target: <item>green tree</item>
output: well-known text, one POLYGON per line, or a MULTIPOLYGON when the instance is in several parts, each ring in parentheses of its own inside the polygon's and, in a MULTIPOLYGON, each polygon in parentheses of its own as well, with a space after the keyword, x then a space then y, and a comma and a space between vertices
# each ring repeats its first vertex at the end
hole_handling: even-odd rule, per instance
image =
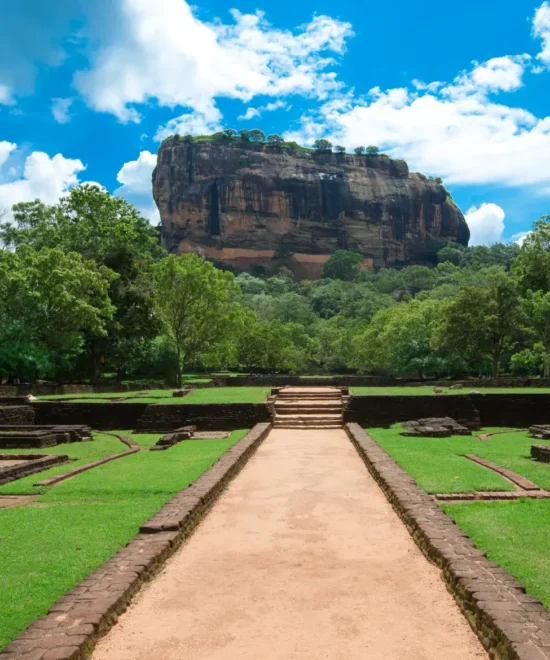
POLYGON ((3 320, 2 326, 12 338, 11 345, 4 335, 4 355, 10 351, 14 339, 28 346, 35 346, 32 351, 37 357, 36 364, 50 362, 53 373, 57 374, 75 359, 82 349, 85 334, 98 337, 106 336, 107 326, 115 311, 108 294, 110 284, 118 276, 105 266, 98 267, 92 260, 85 261, 78 253, 66 253, 59 249, 44 248, 38 251, 28 246, 22 246, 14 253, 0 251, 0 316, 3 320), (14 332, 20 327, 25 331, 18 338, 14 332))
POLYGON ((331 142, 325 139, 319 139, 314 142, 314 148, 319 152, 331 152, 333 146, 331 142))
POLYGON ((271 134, 267 136, 267 141, 269 144, 276 145, 280 145, 284 143, 284 140, 280 135, 276 134, 271 134))
POLYGON ((335 152, 338 153, 342 154, 346 152, 346 147, 341 145, 336 145, 335 148, 335 152))
POLYGON ((248 137, 251 142, 258 143, 264 143, 266 138, 265 133, 259 129, 253 129, 248 132, 248 137))
POLYGON ((545 215, 535 222, 533 231, 526 238, 513 265, 513 271, 518 280, 523 291, 529 290, 534 291, 540 290, 544 292, 550 291, 550 215, 545 215))
POLYGON ((216 269, 211 263, 194 254, 185 254, 180 256, 170 255, 154 265, 153 270, 156 287, 156 309, 165 334, 173 343, 176 353, 177 386, 181 388, 184 363, 193 361, 196 356, 221 339, 232 321, 232 317, 238 309, 234 301, 239 291, 233 273, 216 269))
POLYGON ((376 155, 377 155, 381 152, 380 151, 379 147, 373 145, 369 145, 366 149, 366 154, 371 156, 376 155))
POLYGON ((366 148, 363 146, 359 146, 354 149, 355 154, 360 155, 364 155, 366 151, 366 148))
POLYGON ((323 273, 323 278, 345 280, 349 281, 354 279, 357 274, 359 266, 363 259, 363 257, 360 253, 343 250, 337 250, 327 261, 324 266, 323 273))
POLYGON ((437 252, 438 263, 443 263, 448 262, 454 264, 452 265, 460 266, 462 262, 463 256, 463 252, 459 248, 450 246, 446 246, 437 252))
POLYGON ((441 327, 440 344, 445 345, 457 351, 467 364, 474 364, 485 359, 490 360, 492 378, 498 377, 504 351, 509 347, 521 324, 521 316, 520 299, 516 284, 510 276, 502 272, 490 276, 484 286, 463 287, 447 309, 444 321, 441 327))

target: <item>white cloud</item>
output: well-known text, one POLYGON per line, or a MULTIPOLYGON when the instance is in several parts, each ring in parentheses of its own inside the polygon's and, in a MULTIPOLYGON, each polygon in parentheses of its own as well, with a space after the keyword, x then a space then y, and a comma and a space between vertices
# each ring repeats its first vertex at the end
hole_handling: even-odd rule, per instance
MULTIPOLYGON (((46 204, 53 204, 72 187, 79 183, 78 174, 86 168, 79 159, 69 159, 60 154, 50 157, 47 153, 35 151, 26 157, 21 171, 11 169, 5 173, 1 169, 2 159, 0 155, 0 208, 10 210, 14 204, 39 199, 46 204)), ((16 145, 0 141, 0 150, 5 143, 12 147, 7 154, 14 152, 16 145)), ((3 162, 5 164, 7 156, 3 162)))
POLYGON ((4 84, 0 84, 0 105, 9 105, 13 104, 13 102, 11 90, 8 86, 4 84))
POLYGON ((142 151, 136 160, 125 163, 117 174, 117 181, 122 185, 114 191, 115 195, 123 197, 137 208, 144 217, 148 218, 152 224, 158 224, 160 221, 160 215, 152 197, 152 174, 157 162, 157 156, 147 151, 142 151))
POLYGON ((550 65, 550 4, 546 1, 536 10, 533 22, 533 35, 542 40, 542 50, 536 57, 547 66, 550 65))
POLYGON ((516 243, 522 246, 525 241, 525 239, 533 232, 531 231, 526 231, 524 232, 520 232, 515 234, 511 236, 511 241, 516 243))
POLYGON ((260 117, 264 112, 270 112, 275 111, 279 109, 289 109, 288 103, 282 100, 277 100, 277 101, 269 103, 263 106, 260 106, 256 108, 252 107, 248 107, 245 113, 237 118, 240 120, 248 120, 252 119, 256 117, 260 117))
POLYGON ((325 53, 344 53, 346 39, 351 33, 351 25, 326 16, 315 16, 311 22, 294 31, 274 29, 265 19, 262 13, 244 14, 232 9, 234 24, 205 23, 195 17, 191 8, 184 0, 121 0, 125 29, 112 36, 110 42, 99 50, 92 61, 90 70, 77 73, 74 80, 76 86, 93 109, 114 114, 122 121, 139 121, 139 113, 135 106, 155 98, 160 105, 171 107, 183 106, 207 115, 213 106, 215 97, 237 98, 247 102, 256 95, 281 96, 297 93, 321 99, 340 86, 330 68, 335 61, 325 53))
POLYGON ((70 119, 69 111, 74 99, 68 98, 54 98, 52 101, 52 106, 51 108, 54 118, 58 123, 63 124, 68 123, 70 119))
POLYGON ((186 113, 169 121, 163 126, 159 127, 155 135, 155 139, 160 141, 167 137, 175 134, 184 135, 190 134, 194 135, 209 134, 221 130, 221 123, 222 116, 218 109, 213 106, 209 106, 204 112, 196 112, 186 113))
POLYGON ((355 98, 349 95, 340 96, 321 106, 317 112, 304 116, 300 127, 284 137, 310 143, 321 136, 349 147, 375 143, 393 155, 406 159, 413 169, 443 177, 448 184, 498 184, 508 186, 538 186, 538 193, 550 193, 550 117, 539 118, 524 109, 496 102, 492 96, 501 91, 510 92, 522 86, 524 73, 529 65, 529 57, 521 55, 495 58, 481 64, 475 62, 470 72, 461 72, 451 84, 441 87, 441 83, 428 84, 414 81, 413 88, 381 90, 375 87, 366 98, 355 98))
POLYGON ((480 207, 471 207, 465 215, 471 234, 470 245, 491 245, 502 240, 502 236, 504 229, 504 223, 505 213, 503 209, 497 205, 492 203, 482 203, 480 207))
POLYGON ((0 141, 0 167, 2 167, 7 160, 10 155, 17 147, 16 143, 11 143, 7 141, 0 141))

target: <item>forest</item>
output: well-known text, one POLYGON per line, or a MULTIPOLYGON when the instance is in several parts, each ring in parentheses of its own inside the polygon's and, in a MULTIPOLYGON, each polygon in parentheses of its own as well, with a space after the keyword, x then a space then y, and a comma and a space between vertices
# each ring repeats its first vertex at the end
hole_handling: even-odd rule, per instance
POLYGON ((421 379, 449 377, 550 374, 550 215, 538 219, 521 247, 517 244, 465 247, 450 245, 440 250, 436 267, 418 265, 372 272, 361 268, 362 254, 338 250, 325 265, 322 280, 297 282, 285 265, 274 276, 223 271, 197 254, 169 255, 159 245, 158 232, 131 204, 93 185, 80 185, 51 207, 37 201, 14 205, 14 222, 0 222, 0 382, 95 382, 145 379, 180 385, 184 371, 217 371, 306 373, 345 373, 407 375, 421 379))

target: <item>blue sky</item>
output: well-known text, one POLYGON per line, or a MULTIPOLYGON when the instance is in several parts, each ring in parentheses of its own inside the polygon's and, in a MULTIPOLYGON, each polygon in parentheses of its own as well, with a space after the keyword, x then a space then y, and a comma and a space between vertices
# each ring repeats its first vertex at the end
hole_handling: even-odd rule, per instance
POLYGON ((216 0, 205 0, 191 6, 182 0, 21 0, 3 3, 0 27, 0 209, 8 211, 13 203, 38 197, 51 204, 77 182, 94 181, 134 202, 154 224, 159 220, 150 193, 150 179, 160 139, 173 132, 211 132, 222 127, 261 128, 307 144, 322 136, 349 147, 375 143, 393 156, 406 158, 411 169, 442 178, 467 216, 476 244, 520 239, 539 215, 550 212, 550 4, 525 0, 463 0, 459 5, 426 0, 419 4, 396 0, 391 3, 315 0, 290 1, 238 0, 229 5, 216 0))

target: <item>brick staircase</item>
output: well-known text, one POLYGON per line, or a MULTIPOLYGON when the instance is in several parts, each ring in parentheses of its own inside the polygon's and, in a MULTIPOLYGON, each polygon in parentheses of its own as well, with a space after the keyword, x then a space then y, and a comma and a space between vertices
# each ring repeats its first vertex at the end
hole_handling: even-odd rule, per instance
POLYGON ((347 388, 329 387, 286 387, 282 388, 274 388, 269 399, 273 417, 274 428, 311 429, 332 429, 341 428, 343 424, 343 411, 349 398, 347 388))

